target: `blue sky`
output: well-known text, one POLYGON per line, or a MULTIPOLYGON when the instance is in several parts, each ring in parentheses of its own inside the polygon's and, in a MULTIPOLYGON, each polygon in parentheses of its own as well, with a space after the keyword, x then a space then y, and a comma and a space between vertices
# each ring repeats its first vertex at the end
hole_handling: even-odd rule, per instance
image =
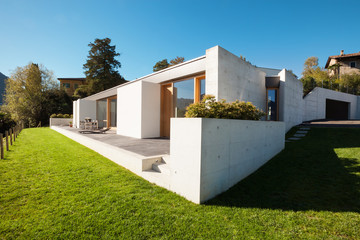
POLYGON ((119 72, 129 81, 151 73, 153 65, 159 60, 183 56, 187 60, 204 55, 206 49, 218 45, 237 55, 245 56, 252 64, 263 67, 292 69, 299 77, 306 57, 319 56, 319 63, 323 67, 329 55, 337 55, 342 48, 347 53, 360 52, 360 31, 359 18, 360 0, 338 1, 239 1, 193 1, 184 0, 162 1, 154 0, 138 1, 134 0, 116 1, 76 1, 56 0, 37 1, 0 0, 0 71, 8 76, 18 66, 23 66, 31 62, 40 63, 54 72, 55 77, 84 77, 83 68, 89 49, 88 44, 96 38, 109 37, 121 56, 117 59, 123 64, 119 72))

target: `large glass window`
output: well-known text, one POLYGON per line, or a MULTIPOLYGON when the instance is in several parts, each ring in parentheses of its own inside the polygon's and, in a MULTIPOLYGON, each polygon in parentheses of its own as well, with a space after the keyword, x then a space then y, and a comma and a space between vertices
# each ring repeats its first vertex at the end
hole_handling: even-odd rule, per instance
POLYGON ((266 115, 267 120, 273 121, 277 121, 278 109, 278 98, 277 100, 278 89, 268 89, 267 92, 267 117, 266 115))
POLYGON ((112 99, 110 103, 110 123, 111 127, 116 127, 117 121, 116 115, 117 109, 117 99, 112 99))
POLYGON ((194 103, 194 79, 183 80, 185 81, 175 82, 174 85, 174 99, 175 113, 175 117, 184 117, 185 115, 186 109, 190 104, 194 103))
POLYGON ((200 101, 202 100, 205 95, 205 79, 206 78, 200 80, 200 101))
POLYGON ((99 128, 102 128, 107 126, 107 122, 103 120, 107 120, 107 99, 102 99, 104 100, 98 100, 97 103, 97 116, 98 124, 99 128))

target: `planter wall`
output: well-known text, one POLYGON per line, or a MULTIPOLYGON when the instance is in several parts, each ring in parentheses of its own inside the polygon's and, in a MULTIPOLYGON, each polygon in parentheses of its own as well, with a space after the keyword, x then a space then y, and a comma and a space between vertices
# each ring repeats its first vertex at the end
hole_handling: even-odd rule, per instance
POLYGON ((50 118, 50 127, 53 126, 69 126, 69 123, 72 122, 73 122, 73 118, 50 118))
POLYGON ((212 198, 228 189, 255 171, 278 153, 284 148, 285 134, 285 126, 283 122, 254 121, 242 120, 215 119, 195 118, 173 118, 171 121, 171 141, 170 145, 171 159, 170 165, 172 170, 171 179, 171 189, 179 194, 196 203, 201 203, 212 198))

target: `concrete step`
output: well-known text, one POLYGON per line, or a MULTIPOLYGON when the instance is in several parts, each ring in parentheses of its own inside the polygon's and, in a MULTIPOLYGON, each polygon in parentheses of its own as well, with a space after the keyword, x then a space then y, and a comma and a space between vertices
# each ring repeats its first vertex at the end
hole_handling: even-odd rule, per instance
POLYGON ((159 162, 161 163, 156 163, 152 164, 152 169, 155 171, 168 175, 170 175, 170 171, 171 172, 168 164, 167 164, 163 162, 159 162))
POLYGON ((169 164, 170 162, 170 155, 163 155, 162 158, 162 162, 169 164))

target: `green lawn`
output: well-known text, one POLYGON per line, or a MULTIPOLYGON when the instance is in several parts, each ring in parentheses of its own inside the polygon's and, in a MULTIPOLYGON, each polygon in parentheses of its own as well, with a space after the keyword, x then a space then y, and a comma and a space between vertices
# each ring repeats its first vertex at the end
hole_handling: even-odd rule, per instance
POLYGON ((225 193, 203 205, 196 205, 173 193, 149 183, 96 153, 47 128, 24 129, 4 160, 0 160, 0 239, 137 239, 325 239, 356 239, 360 237, 360 129, 312 129, 304 139, 294 143, 287 143, 285 150, 258 171, 225 193))

